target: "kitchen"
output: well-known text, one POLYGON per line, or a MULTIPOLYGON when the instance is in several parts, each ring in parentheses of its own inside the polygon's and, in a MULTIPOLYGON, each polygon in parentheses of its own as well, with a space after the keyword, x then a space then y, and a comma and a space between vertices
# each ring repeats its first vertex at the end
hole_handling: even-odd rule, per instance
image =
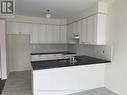
MULTIPOLYGON (((85 1, 81 0, 78 2, 80 11, 69 8, 71 7, 63 8, 64 14, 58 9, 63 7, 62 4, 61 3, 61 7, 54 3, 53 2, 54 6, 52 8, 51 2, 46 1, 42 1, 44 4, 41 5, 41 2, 38 6, 42 6, 44 10, 40 9, 42 14, 38 14, 40 11, 37 11, 38 7, 37 6, 38 2, 32 1, 35 2, 30 4, 37 3, 35 8, 26 5, 22 5, 25 3, 23 2, 30 3, 29 1, 16 1, 16 5, 18 6, 16 10, 18 11, 14 18, 7 18, 6 20, 0 19, 7 24, 3 24, 6 29, 4 30, 5 32, 4 36, 6 36, 6 42, 1 41, 1 43, 6 43, 7 60, 6 61, 7 68, 3 69, 6 71, 3 75, 6 75, 0 78, 3 79, 7 79, 1 95, 12 95, 16 94, 37 95, 80 95, 84 91, 91 91, 83 95, 88 95, 91 93, 90 95, 94 95, 94 88, 98 90, 95 91, 96 95, 100 95, 97 93, 103 92, 103 95, 107 95, 108 92, 111 95, 118 95, 115 93, 119 93, 119 91, 112 89, 111 82, 109 76, 109 72, 107 68, 111 66, 113 61, 113 48, 112 44, 107 43, 109 39, 108 38, 107 27, 109 27, 107 24, 109 13, 109 2, 99 1, 93 0, 89 1, 87 0, 85 1), (83 3, 84 1, 86 7, 82 7, 83 3), (14 84, 11 88, 10 84, 14 84), (26 11, 22 11, 25 9, 26 7, 26 11), (56 14, 55 9, 57 12, 56 14), (47 4, 47 6, 44 5, 47 4)), ((67 4, 67 1, 60 1, 64 4, 67 4)), ((56 0, 55 0, 55 1, 60 2, 56 0)))

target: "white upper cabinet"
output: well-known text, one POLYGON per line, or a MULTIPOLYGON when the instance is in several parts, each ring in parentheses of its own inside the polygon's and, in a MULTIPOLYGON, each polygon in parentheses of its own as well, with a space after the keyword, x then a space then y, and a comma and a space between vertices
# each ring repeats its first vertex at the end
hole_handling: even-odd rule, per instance
POLYGON ((30 27, 29 24, 25 23, 11 22, 7 22, 7 34, 30 34, 30 30, 29 32, 30 27))
POLYGON ((59 43, 59 39, 60 31, 60 26, 58 25, 53 25, 52 33, 53 31, 52 35, 53 33, 52 38, 53 43, 59 43))
POLYGON ((19 28, 17 23, 15 22, 8 22, 7 25, 7 34, 19 34, 18 28, 19 28))
POLYGON ((40 24, 30 24, 30 28, 31 26, 30 31, 30 42, 33 43, 39 43, 39 36, 40 28, 40 24))
POLYGON ((24 23, 14 22, 7 22, 7 34, 30 34, 30 39, 31 43, 50 43, 48 44, 57 43, 65 43, 74 44, 78 42, 78 40, 80 44, 100 45, 105 45, 105 41, 106 23, 106 15, 104 14, 95 14, 97 15, 90 16, 87 18, 77 21, 74 22, 67 25, 50 25, 40 24, 24 23), (79 40, 78 38, 79 36, 79 40))
POLYGON ((68 43, 73 44, 75 44, 77 40, 80 40, 76 38, 79 37, 80 37, 82 29, 82 21, 78 21, 70 24, 68 24, 68 26, 67 36, 68 38, 68 43))
POLYGON ((79 35, 79 41, 80 44, 84 44, 97 45, 105 45, 105 34, 106 28, 105 30, 106 24, 106 15, 104 14, 97 14, 92 16, 91 16, 87 18, 83 19, 79 21, 73 22, 72 24, 68 24, 67 29, 67 39, 68 43, 76 43, 76 42, 78 39, 77 39, 74 37, 79 35))
POLYGON ((75 42, 74 38, 74 34, 73 29, 74 31, 74 27, 73 22, 72 24, 68 24, 67 27, 67 43, 72 44, 76 43, 75 42))
POLYGON ((59 26, 55 25, 46 25, 47 38, 47 42, 50 43, 58 43, 59 41, 59 26))
POLYGON ((97 17, 97 37, 96 44, 103 45, 107 44, 106 43, 106 15, 104 14, 98 14, 97 17))
POLYGON ((31 37, 30 35, 31 39, 31 43, 43 43, 41 44, 46 43, 50 43, 48 44, 53 43, 66 43, 66 28, 64 25, 63 27, 58 25, 47 25, 37 24, 33 24, 33 30, 31 32, 31 37))
POLYGON ((38 43, 47 43, 47 38, 48 34, 46 30, 46 25, 40 24, 40 28, 38 32, 38 39, 39 39, 38 43))
POLYGON ((82 24, 81 27, 82 25, 81 29, 82 27, 80 34, 80 41, 79 39, 80 43, 80 44, 84 44, 85 43, 86 45, 87 41, 87 19, 83 19, 81 23, 82 24))
POLYGON ((65 25, 61 25, 60 27, 59 40, 60 43, 67 43, 67 26, 65 25))
POLYGON ((30 34, 30 43, 43 43, 41 44, 46 43, 66 43, 67 40, 66 37, 67 39, 66 35, 67 37, 66 32, 67 32, 66 27, 67 29, 66 25, 49 25, 41 24, 25 23, 11 22, 7 22, 7 34, 30 34))
POLYGON ((81 35, 82 29, 82 20, 79 21, 75 23, 77 23, 76 29, 77 28, 76 36, 77 35, 78 35, 80 39, 81 35))
POLYGON ((46 25, 47 38, 46 41, 47 39, 47 43, 52 43, 53 41, 52 42, 53 34, 53 25, 46 25))
POLYGON ((80 39, 80 43, 83 44, 99 45, 105 45, 105 36, 106 28, 105 30, 106 26, 106 15, 104 14, 99 14, 91 16, 86 19, 83 19, 82 22, 82 30, 80 39))
POLYGON ((97 16, 95 15, 96 16, 91 16, 88 18, 87 19, 87 41, 85 41, 89 44, 96 44, 97 36, 97 16))
POLYGON ((77 27, 77 22, 73 22, 75 23, 72 23, 72 38, 74 38, 74 35, 78 34, 77 27))
POLYGON ((30 24, 28 23, 20 23, 18 24, 20 28, 19 27, 19 32, 22 34, 30 34, 30 24))

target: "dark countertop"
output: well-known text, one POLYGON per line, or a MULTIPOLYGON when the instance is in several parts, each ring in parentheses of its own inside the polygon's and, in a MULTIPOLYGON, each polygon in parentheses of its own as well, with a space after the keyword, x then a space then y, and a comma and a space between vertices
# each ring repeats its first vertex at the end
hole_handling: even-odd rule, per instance
POLYGON ((72 64, 67 60, 69 59, 61 59, 57 60, 43 61, 37 61, 31 62, 33 70, 37 70, 48 69, 54 68, 67 67, 71 66, 86 65, 97 64, 106 63, 110 63, 111 61, 100 59, 87 56, 76 56, 77 62, 73 64, 72 64))
POLYGON ((64 55, 71 54, 77 54, 72 52, 66 51, 62 51, 64 52, 49 52, 37 53, 31 53, 31 55, 37 55, 50 54, 66 54, 64 55))

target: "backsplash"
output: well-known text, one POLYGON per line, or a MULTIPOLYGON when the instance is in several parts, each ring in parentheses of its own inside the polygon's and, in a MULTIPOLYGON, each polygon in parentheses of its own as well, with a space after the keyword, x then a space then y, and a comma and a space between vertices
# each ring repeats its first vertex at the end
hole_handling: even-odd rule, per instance
POLYGON ((68 45, 68 50, 72 52, 75 52, 79 55, 86 55, 94 57, 99 58, 110 60, 112 60, 112 48, 110 46, 96 45, 83 45, 77 44, 75 45, 68 45))
POLYGON ((31 47, 31 52, 33 53, 46 52, 56 52, 67 51, 68 49, 67 50, 67 45, 65 44, 32 44, 31 47))
POLYGON ((68 51, 73 52, 78 54, 76 55, 86 55, 98 58, 100 58, 108 60, 112 60, 112 48, 110 46, 98 45, 87 45, 75 44, 77 45, 71 44, 66 45, 68 44, 32 44, 31 47, 31 52, 33 53, 48 52, 57 52, 68 51))

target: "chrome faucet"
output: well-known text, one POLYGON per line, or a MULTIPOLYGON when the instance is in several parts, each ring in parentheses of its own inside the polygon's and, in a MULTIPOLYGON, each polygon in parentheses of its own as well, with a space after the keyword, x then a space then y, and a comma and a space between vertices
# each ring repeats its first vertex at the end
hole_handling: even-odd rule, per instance
POLYGON ((70 61, 71 64, 73 64, 77 62, 77 61, 74 56, 71 56, 69 61, 70 61))

